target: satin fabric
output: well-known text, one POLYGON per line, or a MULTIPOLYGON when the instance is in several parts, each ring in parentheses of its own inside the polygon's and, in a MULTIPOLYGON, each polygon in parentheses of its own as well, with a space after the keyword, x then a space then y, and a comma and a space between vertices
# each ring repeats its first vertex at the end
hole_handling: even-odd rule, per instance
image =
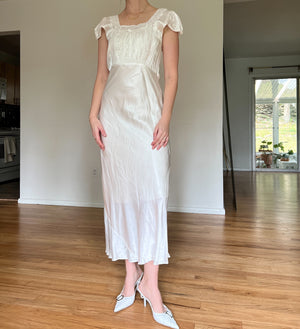
POLYGON ((106 249, 107 256, 113 260, 123 259, 144 264, 152 260, 155 265, 168 264, 168 259, 170 255, 168 251, 167 208, 169 189, 170 159, 170 140, 166 146, 159 149, 152 149, 153 132, 156 125, 161 117, 163 104, 163 96, 159 81, 159 70, 163 28, 167 25, 175 31, 183 33, 182 25, 179 17, 176 13, 165 8, 159 8, 147 22, 136 25, 121 25, 117 15, 103 18, 95 28, 95 35, 97 39, 101 36, 101 26, 105 29, 108 42, 107 65, 110 72, 103 92, 99 114, 99 118, 108 136, 102 138, 106 150, 101 150, 102 186, 104 201, 104 214, 106 249))

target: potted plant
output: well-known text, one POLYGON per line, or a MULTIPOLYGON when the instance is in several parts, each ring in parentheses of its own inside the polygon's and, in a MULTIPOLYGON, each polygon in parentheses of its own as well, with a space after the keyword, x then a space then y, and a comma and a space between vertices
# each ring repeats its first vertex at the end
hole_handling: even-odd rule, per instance
POLYGON ((293 150, 289 150, 287 153, 283 153, 283 154, 280 160, 283 161, 289 161, 289 156, 292 154, 294 154, 293 150))
POLYGON ((272 154, 273 156, 273 151, 269 149, 269 145, 273 144, 272 143, 271 141, 263 140, 261 143, 259 151, 259 152, 263 153, 261 154, 261 158, 264 162, 267 168, 270 168, 272 164, 273 159, 272 154))
MULTIPOLYGON (((284 161, 281 159, 283 158, 283 154, 279 153, 276 153, 274 152, 275 157, 274 162, 277 163, 278 158, 280 161, 284 161)), ((281 151, 284 152, 284 149, 283 142, 279 142, 278 144, 274 144, 274 149, 279 148, 280 148, 281 151)))
POLYGON ((284 151, 284 149, 283 142, 279 142, 278 144, 274 144, 274 148, 280 148, 283 153, 284 151))
POLYGON ((293 154, 294 154, 293 149, 287 151, 289 152, 284 152, 284 149, 283 142, 281 142, 277 144, 274 144, 274 148, 280 148, 283 153, 276 154, 276 159, 280 159, 280 161, 289 161, 289 156, 293 154))

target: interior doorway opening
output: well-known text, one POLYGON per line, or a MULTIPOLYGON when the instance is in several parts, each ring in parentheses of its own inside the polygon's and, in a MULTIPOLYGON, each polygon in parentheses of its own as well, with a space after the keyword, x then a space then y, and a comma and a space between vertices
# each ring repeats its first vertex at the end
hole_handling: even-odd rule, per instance
POLYGON ((255 165, 256 169, 292 171, 298 171, 299 167, 298 150, 298 97, 297 93, 299 82, 299 78, 289 78, 254 79, 255 89, 255 165))
POLYGON ((0 200, 6 200, 17 201, 20 196, 20 32, 1 32, 0 35, 0 200))

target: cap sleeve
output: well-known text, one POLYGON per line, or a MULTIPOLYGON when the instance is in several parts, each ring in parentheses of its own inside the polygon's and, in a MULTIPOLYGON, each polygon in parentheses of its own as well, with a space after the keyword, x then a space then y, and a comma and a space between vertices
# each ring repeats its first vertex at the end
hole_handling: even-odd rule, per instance
POLYGON ((159 18, 155 23, 155 30, 157 31, 158 35, 160 38, 162 37, 164 28, 168 25, 170 29, 171 29, 176 32, 179 32, 180 35, 184 34, 183 33, 183 28, 181 20, 179 16, 175 11, 171 10, 169 10, 165 8, 162 13, 162 14, 159 18))
POLYGON ((101 28, 103 27, 105 31, 106 32, 107 32, 110 26, 110 23, 108 17, 103 17, 96 27, 95 26, 94 31, 96 39, 99 39, 101 36, 101 28))
POLYGON ((168 13, 165 26, 168 25, 173 31, 178 32, 179 32, 181 36, 183 33, 183 28, 181 20, 179 16, 175 11, 171 10, 168 13))

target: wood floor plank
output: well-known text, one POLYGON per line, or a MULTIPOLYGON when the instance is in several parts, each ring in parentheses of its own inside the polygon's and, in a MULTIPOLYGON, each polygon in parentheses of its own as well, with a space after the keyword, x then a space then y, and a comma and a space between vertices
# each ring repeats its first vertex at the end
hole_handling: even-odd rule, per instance
MULTIPOLYGON (((224 181, 226 216, 168 212, 168 222, 169 250, 171 257, 168 265, 160 265, 159 284, 164 302, 170 307, 181 329, 300 329, 300 174, 236 172, 238 211, 233 210, 232 203, 231 178, 225 174, 224 181)), ((153 320, 149 304, 145 309, 138 293, 135 303, 129 308, 118 313, 113 312, 115 298, 122 288, 124 277, 124 260, 113 262, 105 255, 104 221, 102 209, 94 208, 19 204, 7 201, 0 203, 0 329, 91 329, 96 328, 107 329, 164 328, 153 320)))

